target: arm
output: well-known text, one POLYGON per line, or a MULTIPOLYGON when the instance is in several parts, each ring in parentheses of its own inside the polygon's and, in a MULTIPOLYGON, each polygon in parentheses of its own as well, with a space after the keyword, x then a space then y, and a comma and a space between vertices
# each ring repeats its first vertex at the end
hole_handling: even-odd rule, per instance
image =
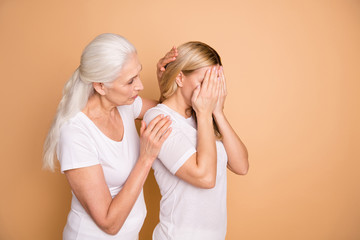
POLYGON ((104 174, 100 165, 64 171, 72 190, 84 208, 92 218, 97 225, 105 232, 109 234, 115 234, 120 230, 129 214, 141 191, 152 164, 157 155, 164 140, 169 136, 171 129, 168 129, 171 123, 169 119, 159 116, 150 122, 147 129, 143 121, 140 131, 140 154, 137 162, 120 192, 112 199, 108 188, 106 184, 104 174))
MULTIPOLYGON (((174 46, 165 56, 158 61, 157 66, 157 74, 158 84, 162 75, 165 70, 166 65, 171 62, 175 60, 177 55, 178 55, 177 50, 178 49, 174 46)), ((157 105, 159 101, 154 100, 150 99, 142 99, 143 101, 142 109, 137 119, 143 119, 143 117, 147 110, 157 105)))
POLYGON ((223 111, 225 99, 227 94, 225 76, 221 67, 220 73, 221 89, 218 103, 214 111, 213 115, 219 129, 219 130, 223 137, 223 142, 226 152, 228 156, 228 168, 233 172, 240 175, 244 175, 247 174, 249 166, 248 159, 248 153, 246 147, 231 126, 226 117, 223 111))
POLYGON ((240 175, 246 175, 248 171, 249 166, 248 159, 248 153, 246 147, 233 129, 226 118, 224 114, 218 114, 214 116, 217 124, 219 128, 219 130, 223 137, 222 141, 224 145, 226 152, 228 156, 228 168, 233 172, 240 175))
POLYGON ((193 185, 202 188, 214 188, 216 181, 217 160, 216 143, 213 129, 212 114, 213 110, 216 104, 220 85, 216 78, 217 74, 217 70, 213 68, 210 75, 208 71, 207 73, 201 87, 197 87, 194 91, 192 99, 192 104, 197 116, 197 152, 190 157, 178 170, 175 175, 193 185))

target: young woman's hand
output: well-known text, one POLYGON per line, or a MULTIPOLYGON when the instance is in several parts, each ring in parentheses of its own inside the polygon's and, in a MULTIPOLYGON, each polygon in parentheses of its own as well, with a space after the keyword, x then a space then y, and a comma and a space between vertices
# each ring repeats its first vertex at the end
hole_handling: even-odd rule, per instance
POLYGON ((174 61, 178 55, 177 48, 174 46, 169 52, 165 54, 165 56, 158 61, 157 66, 157 76, 159 82, 161 78, 167 64, 174 61))
POLYGON ((211 116, 217 104, 220 88, 220 82, 218 79, 218 66, 214 66, 210 70, 206 71, 204 79, 201 85, 197 86, 193 93, 191 101, 192 101, 192 106, 198 116, 201 115, 211 116))
POLYGON ((160 150, 163 143, 171 133, 171 128, 169 128, 171 121, 169 117, 164 117, 163 115, 159 115, 151 121, 147 127, 145 121, 141 121, 140 136, 140 154, 139 159, 142 159, 151 163, 155 160, 158 155, 160 150))
POLYGON ((221 114, 223 114, 224 105, 227 94, 226 81, 222 65, 219 70, 219 74, 218 78, 220 82, 220 87, 218 100, 213 112, 213 113, 215 116, 221 114))

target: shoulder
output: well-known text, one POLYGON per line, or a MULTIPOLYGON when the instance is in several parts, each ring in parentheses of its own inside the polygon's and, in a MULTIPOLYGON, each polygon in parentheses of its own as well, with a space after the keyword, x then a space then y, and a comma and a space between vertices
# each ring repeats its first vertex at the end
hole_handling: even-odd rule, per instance
POLYGON ((80 112, 77 114, 72 118, 67 121, 61 126, 60 131, 60 141, 64 140, 69 141, 73 141, 76 139, 83 138, 87 139, 90 137, 89 134, 89 128, 92 127, 88 125, 90 125, 82 115, 83 113, 80 112))
POLYGON ((100 163, 98 157, 99 155, 97 145, 92 132, 93 125, 91 124, 90 119, 86 119, 86 115, 81 116, 77 115, 64 123, 60 129, 60 136, 59 141, 57 147, 57 156, 60 162, 62 172, 66 171, 66 170, 90 166, 100 163))
POLYGON ((169 116, 172 122, 171 126, 173 127, 177 122, 177 118, 176 113, 165 105, 163 104, 158 104, 158 105, 150 109, 145 113, 144 118, 143 118, 146 123, 147 124, 156 117, 161 114, 165 116, 163 117, 169 116))
POLYGON ((147 124, 157 116, 161 114, 163 114, 165 116, 170 115, 170 113, 166 111, 162 104, 158 104, 158 105, 154 107, 149 109, 145 114, 143 119, 147 124))

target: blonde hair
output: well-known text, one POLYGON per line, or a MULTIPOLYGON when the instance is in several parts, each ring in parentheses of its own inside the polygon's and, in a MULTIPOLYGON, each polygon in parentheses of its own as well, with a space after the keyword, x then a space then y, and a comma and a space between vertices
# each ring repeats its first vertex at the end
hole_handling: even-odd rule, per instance
POLYGON ((119 74, 128 56, 136 51, 135 47, 127 40, 123 37, 119 35, 109 33, 105 33, 98 36, 86 46, 81 56, 81 61, 79 66, 65 85, 63 91, 62 98, 58 106, 56 114, 47 136, 44 144, 43 161, 43 167, 53 171, 55 167, 55 156, 60 135, 60 130, 64 123, 84 108, 89 98, 94 92, 92 83, 96 82, 109 83, 113 82, 119 74))
MULTIPOLYGON (((177 84, 175 80, 179 73, 182 72, 185 76, 189 75, 196 70, 200 68, 214 65, 218 65, 222 66, 221 59, 219 55, 213 48, 206 44, 201 42, 196 41, 192 41, 183 44, 178 47, 178 55, 176 58, 176 60, 168 64, 165 71, 162 76, 159 83, 161 96, 160 103, 174 94, 177 88, 177 84)), ((217 138, 221 139, 222 137, 219 131, 216 123, 213 118, 214 132, 217 138)), ((192 114, 196 121, 196 115, 194 110, 192 110, 192 114)))

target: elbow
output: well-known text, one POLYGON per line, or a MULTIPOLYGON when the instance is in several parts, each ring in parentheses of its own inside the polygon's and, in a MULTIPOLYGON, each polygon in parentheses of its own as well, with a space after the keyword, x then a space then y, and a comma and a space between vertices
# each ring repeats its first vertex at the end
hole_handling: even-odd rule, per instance
POLYGON ((118 227, 112 226, 108 226, 110 227, 102 227, 101 229, 106 233, 110 235, 114 235, 113 236, 117 234, 120 230, 120 228, 118 227))
POLYGON ((202 184, 201 188, 206 189, 211 189, 215 187, 216 183, 215 181, 211 182, 207 182, 202 184))
POLYGON ((206 176, 201 179, 201 185, 200 187, 204 189, 211 189, 215 187, 216 183, 216 174, 211 174, 210 176, 210 174, 206 176))
POLYGON ((241 167, 237 172, 238 175, 246 175, 247 174, 249 169, 249 165, 247 163, 246 166, 241 167))
POLYGON ((99 225, 100 229, 104 232, 110 235, 116 235, 120 230, 122 226, 118 225, 120 224, 110 223, 102 223, 104 224, 99 225))
POLYGON ((242 168, 238 173, 238 175, 246 175, 248 173, 248 169, 249 169, 247 166, 246 168, 242 168))
POLYGON ((249 167, 248 161, 246 161, 246 163, 233 166, 233 165, 228 164, 228 166, 229 170, 230 170, 234 173, 238 175, 246 175, 248 173, 249 167))

